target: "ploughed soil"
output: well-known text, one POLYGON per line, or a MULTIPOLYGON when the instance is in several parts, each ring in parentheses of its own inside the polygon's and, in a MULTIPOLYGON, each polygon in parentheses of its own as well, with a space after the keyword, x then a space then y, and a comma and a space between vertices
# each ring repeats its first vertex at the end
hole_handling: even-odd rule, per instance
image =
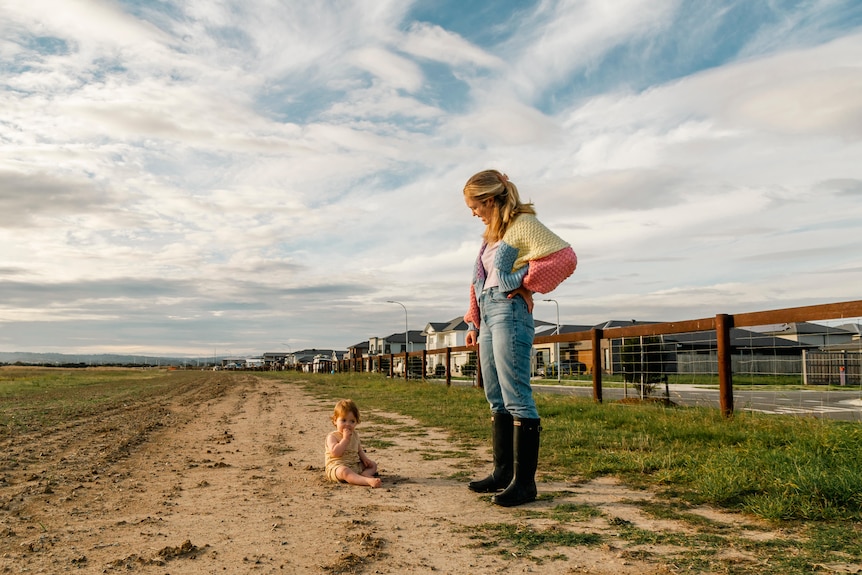
MULTIPOLYGON (((332 428, 330 417, 333 401, 316 399, 300 387, 246 373, 202 372, 195 377, 178 375, 178 385, 162 396, 133 401, 103 414, 4 438, 0 447, 0 573, 103 573, 180 574, 190 573, 369 574, 432 573, 441 574, 544 573, 648 574, 677 572, 670 557, 681 550, 631 542, 619 536, 621 528, 692 533, 691 523, 649 518, 642 510, 651 493, 630 489, 609 478, 588 482, 539 482, 540 500, 516 509, 499 508, 466 488, 467 479, 489 471, 489 445, 466 452, 439 430, 423 428, 400 414, 365 412, 358 430, 370 456, 379 462, 383 486, 378 489, 328 483, 323 476, 323 438, 332 428), (552 513, 564 506, 595 509, 598 513, 562 521, 552 513), (543 543, 529 546, 530 534, 544 533, 543 543)), ((704 518, 747 531, 750 520, 701 508, 704 518)), ((756 565, 756 559, 728 549, 738 564, 756 565)), ((767 536, 760 528, 752 536, 767 536)))

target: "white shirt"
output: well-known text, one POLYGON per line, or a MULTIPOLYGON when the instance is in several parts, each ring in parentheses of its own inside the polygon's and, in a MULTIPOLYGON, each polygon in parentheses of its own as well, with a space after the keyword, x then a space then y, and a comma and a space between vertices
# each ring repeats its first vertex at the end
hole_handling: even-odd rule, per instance
POLYGON ((482 254, 482 264, 486 273, 486 278, 484 283, 483 290, 486 290, 500 285, 499 280, 498 272, 494 262, 500 242, 498 241, 492 244, 488 244, 482 254))

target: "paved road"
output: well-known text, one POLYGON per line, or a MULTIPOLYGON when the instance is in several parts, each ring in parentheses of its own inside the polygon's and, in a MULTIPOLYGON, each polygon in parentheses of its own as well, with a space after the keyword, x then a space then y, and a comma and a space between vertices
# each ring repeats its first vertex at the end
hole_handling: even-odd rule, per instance
MULTIPOLYGON (((736 387, 733 392, 735 411, 755 411, 765 413, 823 417, 847 421, 862 421, 862 390, 858 389, 851 391, 801 390, 782 391, 736 387)), ((690 385, 671 385, 669 389, 671 400, 679 405, 719 407, 719 393, 717 388, 707 388, 690 385)), ((536 391, 548 393, 561 393, 588 397, 592 397, 592 388, 537 384, 533 383, 533 387, 536 391)), ((625 398, 625 389, 605 387, 603 391, 603 399, 608 400, 625 398)), ((637 388, 629 387, 628 392, 630 397, 637 397, 637 388)), ((654 395, 664 395, 664 389, 656 389, 654 395)))

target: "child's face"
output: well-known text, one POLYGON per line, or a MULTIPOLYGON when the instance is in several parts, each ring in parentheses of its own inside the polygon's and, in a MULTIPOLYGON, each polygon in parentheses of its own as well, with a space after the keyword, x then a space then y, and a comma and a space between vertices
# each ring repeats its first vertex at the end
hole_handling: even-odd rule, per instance
POLYGON ((352 413, 347 413, 345 414, 340 414, 335 420, 335 425, 337 430, 341 433, 344 429, 348 429, 352 430, 356 428, 357 422, 355 415, 352 413))

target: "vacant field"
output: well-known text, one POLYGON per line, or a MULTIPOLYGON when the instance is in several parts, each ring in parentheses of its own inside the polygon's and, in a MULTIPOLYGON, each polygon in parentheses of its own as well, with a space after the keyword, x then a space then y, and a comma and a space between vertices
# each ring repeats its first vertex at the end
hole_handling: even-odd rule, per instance
MULTIPOLYGON (((614 478, 558 478, 551 472, 540 486, 540 500, 518 509, 500 509, 465 488, 467 477, 487 471, 487 442, 458 440, 442 429, 430 428, 400 413, 368 409, 359 428, 370 455, 379 462, 385 486, 378 490, 326 483, 322 475, 323 438, 330 429, 332 398, 339 390, 250 373, 83 370, 28 370, 3 368, 0 375, 0 572, 17 573, 440 573, 463 574, 518 573, 761 573, 860 572, 859 558, 846 551, 846 545, 809 552, 800 539, 812 539, 801 524, 774 524, 704 506, 682 505, 656 496, 651 489, 627 487, 614 478), (796 554, 800 561, 789 564, 784 556, 796 554)), ((844 533, 858 538, 858 526, 848 525, 844 533)))

